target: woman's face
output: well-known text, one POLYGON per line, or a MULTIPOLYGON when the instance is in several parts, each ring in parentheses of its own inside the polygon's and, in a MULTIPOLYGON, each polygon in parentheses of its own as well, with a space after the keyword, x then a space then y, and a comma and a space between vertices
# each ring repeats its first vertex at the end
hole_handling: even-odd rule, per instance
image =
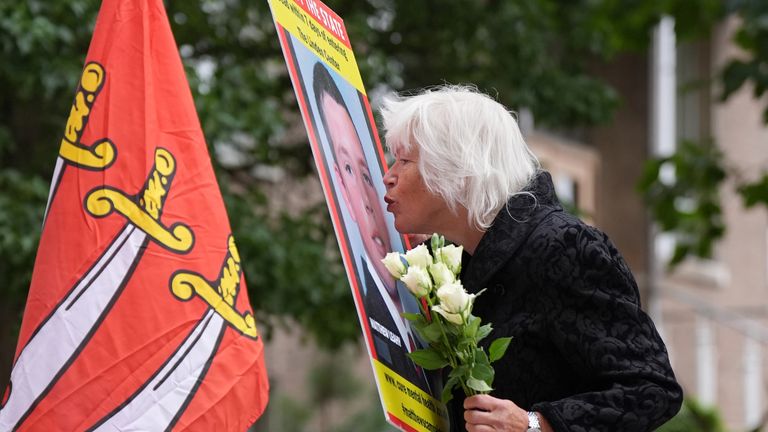
POLYGON ((424 182, 418 167, 419 155, 417 145, 412 145, 409 151, 401 151, 395 154, 395 162, 383 178, 387 191, 385 198, 388 211, 394 215, 396 228, 400 233, 412 233, 430 234, 434 232, 442 232, 441 227, 447 223, 451 223, 451 213, 446 203, 441 197, 430 192, 424 182))

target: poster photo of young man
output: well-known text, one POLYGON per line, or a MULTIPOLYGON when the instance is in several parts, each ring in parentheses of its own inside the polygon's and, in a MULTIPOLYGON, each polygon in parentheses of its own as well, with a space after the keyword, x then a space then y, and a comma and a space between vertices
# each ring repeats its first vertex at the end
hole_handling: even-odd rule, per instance
POLYGON ((386 211, 384 177, 387 166, 372 113, 342 21, 335 13, 319 2, 313 3, 324 12, 319 14, 305 3, 279 0, 270 2, 289 74, 292 80, 339 245, 386 418, 397 427, 409 431, 447 430, 447 414, 439 401, 441 389, 438 373, 425 371, 411 360, 408 354, 425 346, 402 313, 419 313, 419 305, 403 283, 394 279, 381 261, 389 251, 403 252, 412 245, 395 229, 393 216, 386 211))

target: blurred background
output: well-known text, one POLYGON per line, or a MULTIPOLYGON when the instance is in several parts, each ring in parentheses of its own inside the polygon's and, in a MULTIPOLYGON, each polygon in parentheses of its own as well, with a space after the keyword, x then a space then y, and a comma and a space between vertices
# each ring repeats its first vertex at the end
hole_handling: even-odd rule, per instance
MULTIPOLYGON (((327 4, 344 19, 374 110, 385 93, 444 83, 473 83, 515 111, 529 143, 554 178, 560 199, 584 219, 605 231, 626 257, 638 281, 646 310, 652 315, 667 344, 675 371, 688 396, 682 411, 663 431, 759 431, 768 420, 768 223, 768 0, 327 0, 327 4)), ((348 286, 305 133, 267 3, 241 0, 170 0, 165 2, 238 242, 256 318, 265 340, 272 395, 267 411, 252 429, 258 431, 394 431, 384 422, 348 286)), ((54 163, 99 6, 98 0, 37 1, 0 0, 0 387, 8 382, 54 163)))

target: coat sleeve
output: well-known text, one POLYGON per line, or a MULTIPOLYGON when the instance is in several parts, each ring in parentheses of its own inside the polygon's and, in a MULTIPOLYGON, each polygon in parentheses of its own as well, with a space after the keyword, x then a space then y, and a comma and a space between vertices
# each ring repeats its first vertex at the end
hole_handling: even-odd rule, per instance
POLYGON ((651 320, 640 308, 637 285, 626 263, 604 234, 590 227, 580 224, 565 224, 566 228, 557 231, 556 241, 548 242, 537 272, 541 291, 550 305, 547 318, 547 331, 551 341, 578 374, 589 390, 560 400, 536 403, 532 408, 546 417, 556 431, 652 431, 677 413, 682 401, 682 390, 675 379, 664 344, 651 320))

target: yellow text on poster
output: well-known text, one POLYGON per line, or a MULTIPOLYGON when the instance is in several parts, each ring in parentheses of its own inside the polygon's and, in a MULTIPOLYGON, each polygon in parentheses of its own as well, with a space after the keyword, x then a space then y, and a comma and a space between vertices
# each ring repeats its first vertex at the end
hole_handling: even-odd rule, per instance
POLYGON ((363 94, 366 94, 358 67, 352 50, 297 4, 295 0, 269 0, 276 22, 293 35, 322 60, 340 74, 353 86, 363 94))
POLYGON ((404 379, 377 360, 373 360, 374 367, 382 398, 386 411, 392 414, 416 431, 422 432, 447 432, 449 428, 445 406, 439 401, 410 382, 404 379))

